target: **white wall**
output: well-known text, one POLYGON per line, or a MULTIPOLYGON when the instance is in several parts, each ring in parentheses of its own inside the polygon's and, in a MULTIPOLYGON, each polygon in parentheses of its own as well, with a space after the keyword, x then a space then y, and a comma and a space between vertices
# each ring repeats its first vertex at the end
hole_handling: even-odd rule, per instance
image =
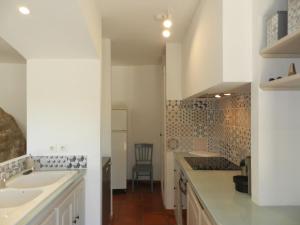
POLYGON ((300 175, 298 166, 299 164, 300 153, 299 149, 300 143, 300 122, 299 118, 300 110, 300 92, 285 91, 283 92, 277 91, 262 91, 259 86, 261 82, 266 81, 271 77, 276 77, 280 75, 287 74, 288 68, 290 63, 295 62, 298 69, 300 68, 300 59, 264 59, 259 55, 259 51, 266 46, 266 18, 278 10, 286 9, 286 0, 254 0, 252 9, 253 29, 253 73, 252 96, 252 171, 253 178, 252 187, 253 191, 252 198, 255 202, 261 205, 300 205, 300 175))
POLYGON ((131 170, 134 163, 134 144, 144 142, 154 144, 154 154, 153 158, 154 170, 154 179, 159 181, 161 170, 161 143, 160 135, 162 123, 161 113, 162 109, 163 94, 162 92, 163 78, 161 66, 112 66, 112 102, 113 106, 127 106, 129 115, 128 128, 129 129, 128 136, 128 178, 131 179, 131 170))
POLYGON ((10 114, 15 118, 17 123, 23 132, 24 135, 26 135, 26 64, 1 63, 0 64, 0 107, 10 114))
POLYGON ((111 156, 111 81, 112 77, 111 70, 111 41, 108 39, 103 39, 102 44, 102 79, 101 112, 101 152, 102 156, 111 156))
POLYGON ((29 60, 27 66, 27 135, 28 153, 35 155, 54 155, 61 154, 65 155, 74 154, 83 154, 88 156, 88 165, 86 177, 86 224, 93 225, 97 225, 101 224, 101 205, 100 201, 101 185, 101 164, 100 141, 100 110, 101 98, 100 94, 101 90, 101 74, 100 61, 95 59, 65 60, 52 60, 29 60), (54 152, 49 149, 49 145, 57 145, 66 145, 66 150, 62 152, 54 152))

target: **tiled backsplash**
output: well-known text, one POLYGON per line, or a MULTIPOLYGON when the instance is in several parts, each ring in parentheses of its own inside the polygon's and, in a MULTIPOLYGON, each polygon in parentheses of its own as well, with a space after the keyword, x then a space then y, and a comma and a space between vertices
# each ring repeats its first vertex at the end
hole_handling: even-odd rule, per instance
POLYGON ((4 162, 0 163, 0 178, 3 178, 8 179, 13 176, 19 173, 24 170, 26 165, 26 161, 29 156, 23 156, 18 158, 17 158, 4 162))
POLYGON ((167 150, 172 151, 186 152, 198 150, 207 150, 213 152, 219 152, 231 161, 237 164, 250 153, 251 145, 250 147, 251 134, 250 130, 251 120, 251 94, 239 94, 218 99, 212 98, 200 98, 196 100, 174 101, 168 101, 167 104, 166 115, 167 113, 166 124, 167 150))
MULTIPOLYGON (((32 156, 32 158, 34 161, 34 168, 37 170, 59 170, 82 169, 86 169, 87 167, 87 156, 81 155, 72 155, 68 156, 32 156)), ((0 164, 0 177, 1 179, 4 175, 6 179, 7 179, 25 170, 26 168, 26 162, 31 156, 24 156, 17 158, 1 163, 0 164)))
POLYGON ((50 170, 55 169, 53 170, 60 169, 86 169, 87 167, 87 156, 79 155, 74 155, 72 156, 34 156, 33 158, 35 162, 35 165, 36 169, 41 170, 50 170))

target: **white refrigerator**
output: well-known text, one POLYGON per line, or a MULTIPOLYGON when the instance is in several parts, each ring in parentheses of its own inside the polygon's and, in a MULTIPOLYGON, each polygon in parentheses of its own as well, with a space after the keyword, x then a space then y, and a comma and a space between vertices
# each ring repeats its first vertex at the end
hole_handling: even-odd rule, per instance
POLYGON ((112 138, 111 136, 112 143, 111 148, 112 146, 111 159, 112 164, 111 168, 112 188, 114 190, 127 190, 127 125, 128 109, 112 109, 112 138))

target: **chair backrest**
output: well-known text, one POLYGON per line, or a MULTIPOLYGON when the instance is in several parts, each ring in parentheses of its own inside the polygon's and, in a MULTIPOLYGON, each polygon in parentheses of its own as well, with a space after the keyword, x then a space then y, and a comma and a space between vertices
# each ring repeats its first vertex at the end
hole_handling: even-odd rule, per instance
POLYGON ((147 144, 141 143, 143 144, 135 144, 135 154, 136 164, 152 164, 153 146, 153 144, 147 144))

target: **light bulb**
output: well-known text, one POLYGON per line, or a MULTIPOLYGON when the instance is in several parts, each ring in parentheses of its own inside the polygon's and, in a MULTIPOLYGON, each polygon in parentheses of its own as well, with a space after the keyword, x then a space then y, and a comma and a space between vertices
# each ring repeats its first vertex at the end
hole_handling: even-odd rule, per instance
POLYGON ((164 38, 169 38, 171 36, 171 32, 170 31, 166 29, 167 30, 163 30, 162 34, 164 38))
POLYGON ((215 94, 215 98, 221 98, 221 95, 217 94, 216 96, 215 94))
POLYGON ((172 26, 172 21, 169 19, 165 19, 163 22, 163 26, 166 28, 171 28, 172 26))
POLYGON ((226 93, 223 95, 227 96, 231 96, 231 93, 226 93))
POLYGON ((18 8, 20 13, 24 15, 29 15, 30 13, 30 12, 29 8, 25 7, 26 6, 22 6, 18 8))

